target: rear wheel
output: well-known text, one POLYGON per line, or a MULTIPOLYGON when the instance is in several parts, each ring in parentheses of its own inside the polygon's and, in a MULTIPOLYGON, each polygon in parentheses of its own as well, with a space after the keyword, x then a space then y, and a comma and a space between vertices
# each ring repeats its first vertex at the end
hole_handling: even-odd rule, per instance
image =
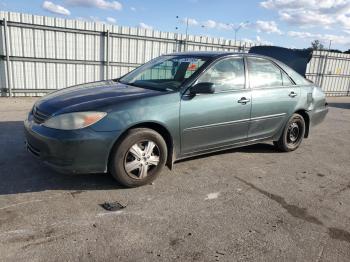
POLYGON ((152 182, 159 174, 165 165, 167 157, 167 146, 162 136, 153 130, 144 128, 137 128, 129 131, 121 142, 116 145, 110 158, 109 169, 114 178, 121 184, 127 187, 135 187, 144 185, 152 182))
POLYGON ((302 141, 305 134, 305 123, 304 119, 301 115, 297 114, 293 114, 291 118, 289 119, 279 140, 278 141, 274 141, 274 145, 280 150, 286 152, 293 151, 297 149, 300 145, 302 141))

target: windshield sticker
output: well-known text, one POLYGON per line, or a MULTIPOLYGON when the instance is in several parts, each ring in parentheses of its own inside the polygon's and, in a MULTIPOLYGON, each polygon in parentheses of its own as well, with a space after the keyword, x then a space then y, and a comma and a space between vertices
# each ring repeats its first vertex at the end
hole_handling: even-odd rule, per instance
POLYGON ((193 71, 195 71, 197 69, 197 65, 195 64, 191 64, 188 66, 188 70, 193 71))

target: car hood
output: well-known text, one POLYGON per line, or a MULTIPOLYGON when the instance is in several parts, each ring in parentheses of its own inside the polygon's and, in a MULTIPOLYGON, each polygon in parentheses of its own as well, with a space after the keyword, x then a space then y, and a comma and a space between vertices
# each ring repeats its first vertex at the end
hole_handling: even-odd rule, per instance
POLYGON ((114 104, 127 100, 136 99, 142 97, 154 96, 162 94, 167 92, 148 89, 127 85, 110 80, 106 81, 102 81, 73 86, 56 91, 49 94, 40 99, 35 105, 35 107, 45 114, 50 115, 80 111, 90 111, 99 109, 99 108, 114 104))

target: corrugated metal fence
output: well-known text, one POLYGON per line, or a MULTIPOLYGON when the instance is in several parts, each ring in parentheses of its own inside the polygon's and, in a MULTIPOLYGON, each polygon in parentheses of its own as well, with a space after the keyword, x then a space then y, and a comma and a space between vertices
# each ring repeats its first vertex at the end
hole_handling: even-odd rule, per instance
POLYGON ((248 51, 251 45, 247 43, 236 42, 219 38, 214 38, 195 36, 188 36, 187 42, 185 34, 168 33, 138 28, 122 27, 100 23, 72 20, 16 13, 0 12, 1 28, 0 54, 3 58, 0 62, 0 81, 2 94, 25 95, 40 95, 53 90, 81 83, 119 77, 147 61, 162 54, 188 50, 199 50, 248 51))
POLYGON ((322 87, 325 93, 329 96, 350 96, 350 54, 346 54, 324 51, 314 51, 311 60, 308 65, 307 70, 306 77, 311 80, 315 83, 322 87))
MULTIPOLYGON (((119 77, 147 61, 162 54, 188 50, 209 51, 219 50, 224 51, 238 51, 247 52, 252 44, 217 38, 204 37, 162 32, 137 28, 123 27, 100 23, 82 21, 7 12, 0 12, 0 38, 0 86, 1 94, 5 96, 10 95, 22 96, 27 95, 42 95, 53 90, 81 83, 119 77)), ((350 87, 350 55, 315 51, 308 66, 307 77, 321 86, 328 95, 349 95, 350 87)))

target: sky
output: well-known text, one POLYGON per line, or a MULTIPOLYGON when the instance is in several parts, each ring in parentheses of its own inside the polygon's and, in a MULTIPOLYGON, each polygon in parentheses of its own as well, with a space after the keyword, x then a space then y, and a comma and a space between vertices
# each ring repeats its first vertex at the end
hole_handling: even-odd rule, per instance
POLYGON ((313 40, 317 39, 328 48, 331 40, 331 48, 338 49, 344 51, 350 49, 350 0, 247 0, 243 1, 225 0, 122 0, 118 1, 107 0, 0 0, 0 10, 73 19, 101 22, 123 26, 139 27, 169 32, 185 33, 187 20, 188 22, 188 34, 195 35, 221 37, 234 40, 236 35, 237 40, 294 48, 308 48, 313 40))

